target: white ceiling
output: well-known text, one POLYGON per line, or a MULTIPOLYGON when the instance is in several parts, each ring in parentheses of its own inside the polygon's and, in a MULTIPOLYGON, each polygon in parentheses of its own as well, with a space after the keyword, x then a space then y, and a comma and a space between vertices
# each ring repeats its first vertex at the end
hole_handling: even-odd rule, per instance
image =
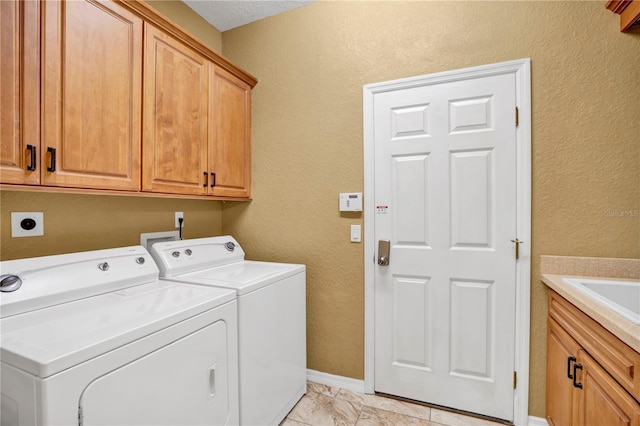
POLYGON ((222 32, 271 16, 314 2, 315 0, 223 0, 183 0, 184 3, 205 19, 209 23, 222 32))

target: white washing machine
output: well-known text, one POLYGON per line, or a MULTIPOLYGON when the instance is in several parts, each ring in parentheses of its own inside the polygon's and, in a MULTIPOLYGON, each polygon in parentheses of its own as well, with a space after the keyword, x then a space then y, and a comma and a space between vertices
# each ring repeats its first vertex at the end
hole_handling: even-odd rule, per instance
POLYGON ((158 280, 158 269, 148 252, 141 246, 122 248, 0 262, 1 404, 1 425, 202 425, 237 424, 239 420, 237 360, 237 305, 235 292, 218 288, 194 286, 158 280))
POLYGON ((231 289, 237 292, 238 302, 240 401, 240 425, 272 425, 280 423, 306 391, 306 269, 304 265, 250 261, 244 259, 244 252, 236 240, 229 236, 156 243, 149 249, 160 269, 160 276, 166 279, 193 284, 231 289))

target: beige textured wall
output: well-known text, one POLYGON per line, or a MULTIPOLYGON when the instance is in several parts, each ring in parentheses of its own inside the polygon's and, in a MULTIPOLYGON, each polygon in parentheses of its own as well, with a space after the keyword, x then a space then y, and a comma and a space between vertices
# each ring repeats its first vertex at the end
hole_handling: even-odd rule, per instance
POLYGON ((0 228, 0 259, 5 260, 133 245, 140 244, 140 233, 168 231, 177 230, 174 226, 174 211, 184 212, 185 224, 183 230, 183 238, 193 238, 220 235, 222 226, 221 221, 221 202, 212 201, 115 196, 42 193, 2 191, 0 198, 1 221, 0 228), (22 212, 44 211, 44 237, 11 238, 11 228, 10 219, 12 211, 22 212))
POLYGON ((213 50, 218 53, 222 53, 222 36, 221 32, 211 25, 203 18, 181 1, 177 0, 147 0, 145 1, 161 13, 168 17, 174 22, 207 45, 213 50))
POLYGON ((235 234, 251 258, 305 263, 308 267, 308 365, 311 369, 363 379, 363 245, 348 242, 350 223, 363 223, 360 216, 341 216, 337 210, 338 192, 363 190, 362 84, 528 57, 532 59, 533 181, 533 232, 530 415, 544 417, 544 401, 546 293, 539 276, 539 255, 544 254, 619 257, 640 257, 640 218, 607 216, 605 210, 640 210, 640 69, 637 58, 640 51, 640 34, 619 34, 617 16, 604 8, 604 2, 347 2, 323 1, 223 33, 223 53, 260 79, 253 93, 253 202, 249 204, 227 204, 223 206, 223 232, 235 234))
MULTIPOLYGON (((0 259, 4 260, 139 244, 139 233, 174 230, 174 211, 183 211, 185 215, 184 237, 191 238, 219 235, 221 231, 221 203, 217 201, 179 200, 110 196, 55 194, 3 191, 0 197, 1 224, 0 231, 0 259), (20 238, 11 238, 10 211, 44 211, 45 233, 44 237, 20 238)), ((216 51, 221 52, 221 33, 180 1, 163 1, 151 1, 154 7, 216 51)))

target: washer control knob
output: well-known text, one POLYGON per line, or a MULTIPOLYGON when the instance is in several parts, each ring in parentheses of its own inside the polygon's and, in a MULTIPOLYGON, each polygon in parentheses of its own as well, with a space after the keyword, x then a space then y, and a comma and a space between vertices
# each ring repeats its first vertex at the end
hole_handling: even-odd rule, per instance
POLYGON ((109 264, 107 262, 103 262, 103 263, 98 264, 98 269, 105 272, 109 270, 109 264))
POLYGON ((144 257, 139 257, 136 259, 136 263, 140 265, 143 265, 145 262, 146 261, 144 257))
POLYGON ((192 254, 192 250, 190 249, 186 249, 185 252, 186 255, 191 256, 192 254))
POLYGON ((0 276, 0 292, 11 292, 15 291, 21 287, 22 281, 20 277, 16 275, 6 274, 0 276))
POLYGON ((180 256, 180 252, 178 251, 174 251, 173 253, 172 251, 172 256, 176 258, 178 258, 180 256))
POLYGON ((228 251, 233 252, 235 248, 235 243, 230 241, 224 244, 225 247, 228 251))

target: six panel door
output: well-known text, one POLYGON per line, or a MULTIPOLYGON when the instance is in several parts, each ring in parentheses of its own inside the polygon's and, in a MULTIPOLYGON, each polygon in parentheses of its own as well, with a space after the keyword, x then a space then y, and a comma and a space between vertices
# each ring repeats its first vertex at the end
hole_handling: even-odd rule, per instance
POLYGON ((390 266, 375 266, 375 391, 509 420, 513 420, 513 396, 516 260, 513 240, 516 236, 516 165, 515 78, 511 73, 436 84, 415 85, 374 94, 375 189, 375 240, 390 240, 390 266))
POLYGON ((142 20, 132 13, 111 2, 88 1, 42 2, 44 18, 43 51, 43 127, 42 166, 47 168, 43 171, 42 180, 43 185, 128 190, 138 190, 140 185, 141 99, 142 65, 142 20))
POLYGON ((149 24, 145 24, 145 74, 144 107, 143 169, 142 191, 203 195, 208 194, 209 184, 208 153, 208 96, 209 62, 206 58, 177 40, 149 24))

